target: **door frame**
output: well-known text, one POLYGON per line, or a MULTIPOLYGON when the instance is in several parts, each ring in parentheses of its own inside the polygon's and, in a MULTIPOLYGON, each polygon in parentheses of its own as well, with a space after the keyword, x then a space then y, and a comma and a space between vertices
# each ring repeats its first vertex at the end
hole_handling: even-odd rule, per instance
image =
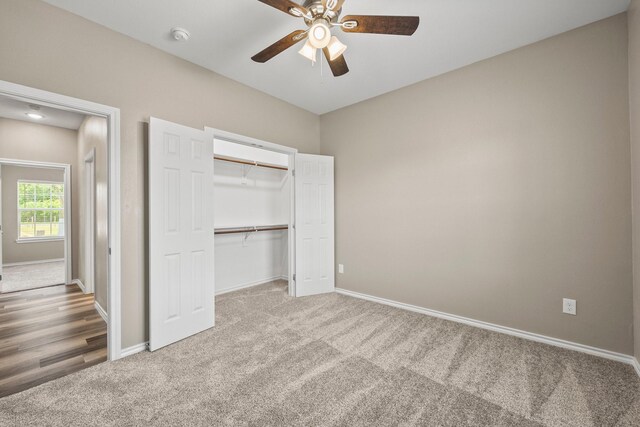
POLYGON ((121 356, 122 345, 121 336, 121 231, 120 142, 120 109, 80 99, 0 80, 0 94, 27 103, 36 103, 45 106, 105 118, 107 122, 108 133, 107 137, 108 151, 108 228, 109 254, 108 279, 108 319, 107 324, 108 338, 108 360, 118 360, 121 356))
MULTIPOLYGON (((71 185, 71 165, 69 164, 46 162, 23 160, 16 159, 0 158, 0 165, 47 169, 62 170, 64 173, 64 251, 65 269, 65 284, 70 284, 72 281, 72 241, 72 211, 71 206, 72 202, 71 185)), ((4 239, 4 235, 1 237, 4 239)))
POLYGON ((205 132, 212 136, 212 144, 216 138, 241 145, 264 149, 288 155, 289 161, 288 179, 290 180, 290 207, 288 241, 288 295, 294 297, 295 295, 295 272, 295 204, 295 156, 298 152, 297 149, 229 132, 209 127, 205 127, 205 132))
POLYGON ((2 211, 3 205, 2 176, 2 166, 0 163, 0 281, 2 280, 3 274, 3 262, 4 252, 2 247, 4 239, 4 227, 2 211))
POLYGON ((86 202, 84 209, 85 219, 84 223, 85 231, 84 247, 85 259, 85 278, 89 277, 88 283, 84 283, 85 287, 85 293, 95 293, 96 272, 95 271, 95 237, 96 191, 95 184, 96 180, 95 169, 95 158, 96 150, 94 146, 87 154, 84 159, 84 194, 86 202))

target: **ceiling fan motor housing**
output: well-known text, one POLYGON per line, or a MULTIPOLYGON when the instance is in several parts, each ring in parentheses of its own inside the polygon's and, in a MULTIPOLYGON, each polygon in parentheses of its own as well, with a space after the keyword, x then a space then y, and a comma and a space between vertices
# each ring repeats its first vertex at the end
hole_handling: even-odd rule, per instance
MULTIPOLYGON (((325 9, 323 5, 322 0, 306 0, 303 5, 310 12, 314 19, 309 19, 305 17, 305 21, 310 27, 318 18, 322 18, 325 12, 325 9)), ((341 9, 336 11, 330 10, 324 18, 333 23, 337 22, 341 11, 341 9)))

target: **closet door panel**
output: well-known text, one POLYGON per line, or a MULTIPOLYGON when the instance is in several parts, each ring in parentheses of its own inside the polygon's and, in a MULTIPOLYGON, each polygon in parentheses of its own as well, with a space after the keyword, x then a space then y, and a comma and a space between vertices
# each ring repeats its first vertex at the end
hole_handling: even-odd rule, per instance
POLYGON ((334 219, 334 192, 333 157, 303 154, 296 154, 295 204, 296 244, 295 257, 296 279, 296 296, 305 296, 333 292, 335 288, 334 219))
POLYGON ((214 326, 213 199, 213 139, 206 136, 205 132, 153 118, 150 123, 149 160, 149 306, 150 347, 152 351, 214 326))

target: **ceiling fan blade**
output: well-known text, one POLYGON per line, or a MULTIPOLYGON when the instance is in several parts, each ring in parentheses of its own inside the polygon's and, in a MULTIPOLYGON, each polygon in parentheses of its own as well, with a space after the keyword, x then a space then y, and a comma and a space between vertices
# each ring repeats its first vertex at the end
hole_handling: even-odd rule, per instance
POLYGON ((282 52, 296 44, 305 38, 304 36, 307 32, 307 30, 298 30, 291 33, 273 44, 251 58, 254 62, 264 63, 271 59, 282 52))
POLYGON ((345 27, 341 28, 346 32, 365 33, 400 35, 404 35, 408 36, 413 35, 419 25, 420 17, 412 16, 384 16, 362 15, 350 15, 343 17, 341 24, 349 21, 358 23, 354 28, 345 27))
POLYGON ((330 59, 330 55, 328 49, 324 47, 323 52, 328 62, 332 72, 335 77, 341 76, 349 72, 349 68, 348 67, 345 59, 343 55, 340 56, 332 61, 330 59))
MULTIPOLYGON (((336 0, 336 4, 331 10, 335 11, 339 11, 342 7, 345 1, 346 0, 336 0)), ((330 2, 330 0, 322 0, 323 8, 324 6, 325 10, 327 9, 328 5, 330 2)))
POLYGON ((292 16, 297 17, 299 16, 291 12, 292 9, 297 9, 301 11, 303 15, 308 14, 308 10, 302 6, 289 0, 258 0, 261 2, 268 5, 280 10, 292 16))

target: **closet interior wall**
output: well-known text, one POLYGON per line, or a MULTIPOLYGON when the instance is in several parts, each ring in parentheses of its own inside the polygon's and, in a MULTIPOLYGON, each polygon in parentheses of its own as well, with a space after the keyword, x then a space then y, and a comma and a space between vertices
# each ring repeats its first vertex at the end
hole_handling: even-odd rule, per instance
MULTIPOLYGON (((214 221, 216 230, 245 227, 258 227, 278 225, 288 225, 290 221, 291 193, 289 171, 249 165, 215 159, 214 172, 214 221)), ((288 251, 288 230, 244 233, 215 234, 215 287, 218 294, 279 279, 287 279, 289 262, 288 251)), ((217 157, 240 159, 280 166, 289 167, 288 155, 216 139, 214 143, 214 152, 217 157)))

